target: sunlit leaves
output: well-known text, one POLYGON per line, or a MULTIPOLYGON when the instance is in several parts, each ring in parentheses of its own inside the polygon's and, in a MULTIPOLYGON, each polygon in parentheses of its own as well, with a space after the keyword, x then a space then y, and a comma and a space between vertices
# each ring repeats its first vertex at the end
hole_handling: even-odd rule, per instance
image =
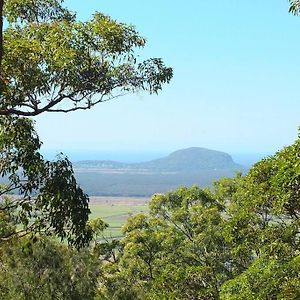
POLYGON ((150 202, 150 216, 139 214, 128 220, 123 229, 125 236, 120 242, 123 246, 116 264, 107 267, 108 275, 104 274, 104 281, 106 289, 103 289, 103 294, 114 299, 122 299, 126 293, 132 293, 136 299, 216 299, 220 285, 226 280, 230 273, 227 265, 228 257, 228 249, 225 244, 222 234, 223 219, 221 215, 223 207, 206 192, 196 187, 191 188, 182 188, 165 195, 155 195, 150 202), (112 281, 118 282, 127 282, 126 289, 119 289, 112 281), (116 289, 121 296, 115 297, 116 289))
POLYGON ((21 21, 30 22, 46 22, 52 20, 68 20, 72 19, 72 14, 62 6, 63 0, 4 0, 4 15, 10 23, 21 21))
POLYGON ((257 260, 242 274, 224 284, 221 291, 221 299, 227 300, 240 299, 248 300, 265 299, 279 299, 294 300, 298 299, 300 295, 299 290, 299 269, 300 271, 299 256, 291 260, 277 259, 272 257, 268 258, 261 258, 257 260))
POLYGON ((53 0, 24 1, 8 0, 6 4, 5 13, 8 22, 4 34, 4 55, 2 63, 0 99, 0 115, 13 114, 28 116, 33 116, 48 111, 69 111, 89 108, 96 104, 130 92, 144 90, 153 93, 158 93, 164 83, 168 83, 172 77, 172 69, 165 67, 161 59, 151 59, 140 62, 137 61, 136 49, 145 46, 145 39, 141 37, 133 26, 120 23, 105 15, 97 12, 90 21, 79 22, 61 6, 61 1, 53 0))

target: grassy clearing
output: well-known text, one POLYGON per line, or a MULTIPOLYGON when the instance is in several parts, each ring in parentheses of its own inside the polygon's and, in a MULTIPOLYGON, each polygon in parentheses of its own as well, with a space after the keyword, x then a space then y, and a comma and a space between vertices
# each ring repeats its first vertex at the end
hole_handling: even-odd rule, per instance
POLYGON ((122 236, 121 229, 127 219, 135 214, 140 213, 147 213, 148 209, 145 199, 140 200, 136 198, 98 198, 93 198, 90 204, 91 214, 90 219, 100 218, 109 224, 109 228, 104 232, 105 238, 117 238, 122 236))

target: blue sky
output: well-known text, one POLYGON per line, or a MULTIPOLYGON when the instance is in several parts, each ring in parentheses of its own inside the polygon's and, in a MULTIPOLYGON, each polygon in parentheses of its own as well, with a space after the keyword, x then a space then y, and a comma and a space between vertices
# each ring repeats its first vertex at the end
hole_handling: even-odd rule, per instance
POLYGON ((69 0, 64 2, 78 14, 79 19, 86 20, 96 11, 101 11, 122 22, 135 25, 140 34, 147 38, 147 44, 141 55, 145 58, 152 57, 162 57, 166 64, 174 68, 174 79, 158 96, 152 96, 142 93, 101 104, 89 111, 76 112, 68 115, 48 114, 37 118, 37 128, 46 149, 70 151, 80 150, 99 151, 165 152, 192 146, 197 146, 226 151, 233 154, 240 153, 257 153, 270 154, 295 140, 300 119, 299 67, 300 63, 300 18, 288 14, 288 0, 253 0, 249 1, 233 0, 200 0, 178 1, 162 0, 142 1, 133 0, 87 1, 69 0))

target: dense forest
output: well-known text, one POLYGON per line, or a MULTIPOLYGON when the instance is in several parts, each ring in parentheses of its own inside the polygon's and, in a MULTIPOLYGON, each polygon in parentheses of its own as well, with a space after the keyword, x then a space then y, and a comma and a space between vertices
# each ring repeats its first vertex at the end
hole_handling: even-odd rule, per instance
MULTIPOLYGON (((78 21, 75 14, 63 6, 62 0, 0 0, 0 177, 6 177, 7 182, 0 185, 0 299, 231 299, 300 299, 300 241, 299 237, 300 203, 300 137, 291 145, 280 150, 274 155, 257 162, 247 174, 219 180, 210 188, 202 189, 196 186, 188 188, 182 187, 168 193, 154 195, 149 204, 149 213, 133 215, 123 227, 123 238, 110 240, 103 238, 103 232, 108 225, 100 219, 89 220, 88 197, 78 184, 70 161, 62 155, 55 161, 46 161, 40 153, 41 142, 34 126, 33 117, 48 112, 69 112, 89 109, 98 104, 128 93, 143 91, 156 94, 172 79, 173 71, 158 58, 139 61, 134 50, 144 47, 146 42, 133 27, 116 21, 98 12, 90 21, 78 21)), ((294 14, 300 13, 300 1, 290 0, 290 11, 294 14)))

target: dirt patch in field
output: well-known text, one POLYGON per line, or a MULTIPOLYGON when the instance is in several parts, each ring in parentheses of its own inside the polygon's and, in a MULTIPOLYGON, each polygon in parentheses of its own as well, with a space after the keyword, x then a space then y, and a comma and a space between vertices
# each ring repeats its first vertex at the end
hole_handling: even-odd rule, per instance
POLYGON ((142 197, 103 197, 98 197, 94 196, 96 197, 90 197, 90 204, 93 205, 97 204, 98 205, 147 205, 149 202, 150 198, 142 197))

